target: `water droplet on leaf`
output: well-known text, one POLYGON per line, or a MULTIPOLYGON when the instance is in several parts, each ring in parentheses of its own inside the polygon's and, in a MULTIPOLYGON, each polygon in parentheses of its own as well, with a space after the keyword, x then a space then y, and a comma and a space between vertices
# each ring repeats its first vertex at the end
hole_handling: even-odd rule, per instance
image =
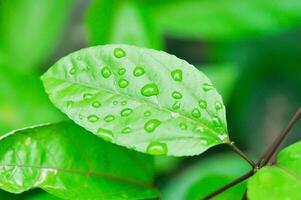
POLYGON ((95 115, 89 115, 88 117, 88 121, 91 122, 97 122, 99 119, 99 117, 95 115))
POLYGON ((125 100, 121 102, 121 105, 126 105, 127 103, 127 101, 125 100))
POLYGON ((182 98, 182 94, 176 91, 175 90, 172 94, 172 97, 175 99, 181 99, 182 98))
POLYGON ((118 82, 118 84, 120 88, 124 88, 128 86, 129 82, 128 81, 124 79, 120 79, 118 82))
POLYGON ((94 101, 92 104, 92 107, 97 108, 99 108, 101 105, 102 104, 98 101, 94 101))
POLYGON ((215 88, 211 85, 207 83, 204 83, 202 86, 203 90, 206 92, 210 91, 211 90, 215 88))
POLYGON ((102 76, 105 78, 109 78, 111 76, 111 72, 109 68, 107 67, 103 67, 103 69, 101 71, 102 76))
POLYGON ((187 125, 184 123, 180 123, 180 127, 182 130, 186 130, 187 129, 187 125))
POLYGON ((200 108, 204 108, 203 109, 207 108, 207 102, 204 100, 200 100, 199 103, 200 108))
POLYGON ((120 113, 120 115, 123 117, 128 116, 134 111, 130 108, 127 108, 123 109, 120 113))
POLYGON ((72 101, 67 101, 66 104, 68 109, 71 109, 74 104, 74 102, 72 101))
POLYGON ((113 105, 117 105, 118 103, 117 99, 116 101, 115 99, 112 103, 113 105))
POLYGON ((112 142, 110 141, 112 141, 114 137, 112 132, 110 130, 102 129, 104 128, 99 128, 97 132, 97 135, 106 141, 112 142))
POLYGON ((221 122, 220 118, 216 117, 213 117, 212 120, 213 124, 217 127, 221 127, 222 126, 222 122, 221 122))
POLYGON ((221 110, 223 107, 222 103, 218 102, 216 102, 215 105, 215 109, 217 110, 221 110))
POLYGON ((72 76, 73 75, 76 74, 76 70, 77 71, 75 67, 72 67, 69 72, 72 76))
POLYGON ((114 120, 116 118, 112 115, 109 115, 105 117, 104 120, 106 122, 110 122, 114 120))
POLYGON ((178 102, 176 102, 172 105, 172 109, 175 110, 179 109, 181 105, 180 102, 176 101, 178 102))
POLYGON ((144 114, 145 117, 147 117, 151 115, 151 112, 149 111, 145 111, 144 114))
POLYGON ((114 56, 117 58, 121 58, 125 56, 126 56, 126 52, 121 48, 115 48, 114 51, 114 56))
POLYGON ((193 117, 198 118, 202 115, 201 114, 200 112, 196 107, 194 110, 193 108, 192 115, 193 117))
POLYGON ((151 142, 147 147, 147 151, 149 154, 156 155, 162 155, 167 154, 167 145, 165 143, 157 142, 151 142))
POLYGON ((137 77, 142 76, 144 73, 144 69, 141 67, 137 66, 137 68, 136 66, 133 72, 133 75, 137 77))
POLYGON ((126 134, 130 133, 131 132, 131 128, 127 127, 125 128, 123 128, 121 132, 121 133, 126 134))
POLYGON ((176 81, 182 81, 182 70, 178 69, 175 70, 171 72, 171 77, 176 81))
POLYGON ((147 121, 144 126, 145 131, 149 132, 150 133, 154 131, 155 131, 155 129, 162 123, 158 120, 156 119, 152 119, 148 121, 147 121))
POLYGON ((93 94, 87 93, 86 92, 83 96, 84 101, 85 100, 89 100, 93 98, 93 94))
POLYGON ((144 96, 148 96, 146 97, 157 95, 159 94, 159 91, 157 85, 153 83, 149 83, 149 84, 144 85, 141 90, 141 94, 144 96))
POLYGON ((118 71, 119 76, 120 75, 124 75, 126 71, 126 69, 124 68, 120 68, 118 71))

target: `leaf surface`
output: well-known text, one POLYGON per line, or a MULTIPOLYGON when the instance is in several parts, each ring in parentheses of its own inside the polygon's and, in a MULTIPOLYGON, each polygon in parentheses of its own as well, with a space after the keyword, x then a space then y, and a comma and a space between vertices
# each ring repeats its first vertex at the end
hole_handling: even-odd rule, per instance
POLYGON ((83 129, 70 122, 62 123, 24 129, 8 133, 0 138, 0 188, 13 193, 20 193, 38 187, 57 197, 65 199, 137 199, 153 198, 157 196, 157 191, 152 187, 153 169, 153 161, 151 157, 114 145, 98 139, 93 135, 88 133, 83 129))
POLYGON ((196 155, 215 145, 225 143, 229 141, 226 124, 225 109, 221 97, 206 76, 188 63, 164 52, 125 45, 106 45, 81 50, 63 58, 59 61, 47 72, 41 77, 52 102, 78 124, 86 129, 108 141, 144 152, 152 154, 164 154, 177 156, 196 155))
POLYGON ((300 191, 301 185, 301 142, 298 142, 282 150, 277 156, 277 163, 273 166, 266 166, 261 169, 249 180, 248 185, 248 197, 252 200, 268 200, 297 199, 301 199, 301 195, 300 191))

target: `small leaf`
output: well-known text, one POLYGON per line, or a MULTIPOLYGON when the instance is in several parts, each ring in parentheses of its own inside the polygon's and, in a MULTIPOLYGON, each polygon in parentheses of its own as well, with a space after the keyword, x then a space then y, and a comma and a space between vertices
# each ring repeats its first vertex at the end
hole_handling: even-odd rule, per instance
POLYGON ((301 199, 301 195, 300 191, 301 185, 301 142, 297 142, 281 151, 277 156, 277 161, 275 165, 271 166, 266 166, 261 169, 249 180, 248 185, 248 197, 252 200, 272 200, 295 199, 301 199))
POLYGON ((120 199, 121 197, 127 199, 139 199, 152 198, 157 196, 157 191, 151 186, 153 173, 153 162, 151 157, 116 146, 98 139, 81 128, 69 122, 66 122, 57 124, 23 129, 6 134, 0 138, 0 188, 15 193, 20 193, 38 187, 57 197, 65 199, 120 199))
POLYGON ((225 109, 220 96, 205 75, 186 62, 164 52, 125 45, 107 45, 85 49, 74 53, 58 61, 42 78, 47 92, 52 102, 78 124, 105 140, 143 152, 154 154, 164 154, 177 156, 196 155, 215 145, 225 143, 229 141, 226 122, 225 109), (134 73, 138 66, 144 69, 144 74, 138 76, 134 73), (119 81, 124 79, 128 82, 127 86, 119 85, 119 81), (102 105, 98 108, 93 107, 94 102, 98 102, 102 105), (122 75, 117 73, 121 68, 126 72, 122 75), (69 73, 74 67, 78 73, 69 73), (222 108, 216 109, 216 103, 220 104, 222 108), (112 119, 114 115, 114 120, 107 121, 108 117, 112 119), (205 101, 207 106, 202 106, 205 101), (124 129, 128 129, 125 134, 124 129))

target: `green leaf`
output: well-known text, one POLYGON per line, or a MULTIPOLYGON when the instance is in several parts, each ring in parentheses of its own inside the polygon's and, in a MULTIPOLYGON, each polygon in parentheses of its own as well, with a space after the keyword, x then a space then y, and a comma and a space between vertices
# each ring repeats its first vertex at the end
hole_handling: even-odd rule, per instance
POLYGON ((123 43, 141 46, 145 47, 160 48, 162 47, 162 40, 159 35, 153 23, 149 9, 149 7, 141 3, 133 1, 107 0, 95 0, 91 5, 87 13, 87 28, 88 28, 90 44, 94 45, 112 43, 123 43))
MULTIPOLYGON (((216 190, 237 178, 245 173, 249 170, 250 166, 243 160, 234 153, 225 153, 212 156, 208 156, 201 161, 189 167, 171 179, 165 186, 162 191, 162 199, 183 200, 197 200, 208 195, 212 192, 216 190)), ((214 199, 229 200, 240 200, 246 188, 246 184, 242 183, 234 187, 215 197, 214 199)))
POLYGON ((63 27, 69 15, 72 5, 72 0, 67 0, 63 1, 57 0, 48 1, 40 0, 6 0, 1 1, 0 10, 0 51, 3 51, 10 58, 10 62, 14 64, 15 69, 20 67, 29 69, 38 66, 48 58, 53 52, 59 41, 59 37, 62 33, 63 27))
POLYGON ((153 161, 151 157, 125 149, 98 139, 81 128, 69 122, 56 124, 23 129, 5 134, 0 139, 0 187, 7 191, 15 193, 20 193, 33 188, 39 187, 53 195, 65 199, 143 199, 156 197, 158 193, 152 186, 153 170, 153 161))
POLYGON ((33 190, 32 190, 25 192, 21 194, 15 194, 6 192, 2 190, 0 190, 0 199, 3 200, 58 200, 60 199, 48 193, 39 189, 35 189, 33 190))
POLYGON ((277 161, 275 165, 271 166, 266 166, 261 169, 249 180, 248 185, 248 198, 256 200, 270 200, 297 199, 301 199, 301 195, 300 191, 301 185, 301 142, 297 142, 281 151, 277 156, 277 161))
POLYGON ((257 37, 261 35, 273 34, 283 31, 289 30, 300 25, 301 10, 301 1, 297 0, 278 1, 270 0, 246 0, 242 1, 230 0, 187 0, 185 1, 174 1, 163 3, 155 4, 154 9, 154 14, 159 27, 167 34, 175 37, 184 38, 198 38, 215 41, 226 41, 240 39, 248 37, 257 37))
POLYGON ((125 45, 105 45, 81 50, 63 58, 54 65, 42 78, 47 92, 52 102, 78 124, 104 139, 123 146, 152 154, 163 154, 179 156, 200 154, 207 149, 218 144, 229 142, 224 106, 220 96, 206 76, 188 63, 164 52, 125 45))

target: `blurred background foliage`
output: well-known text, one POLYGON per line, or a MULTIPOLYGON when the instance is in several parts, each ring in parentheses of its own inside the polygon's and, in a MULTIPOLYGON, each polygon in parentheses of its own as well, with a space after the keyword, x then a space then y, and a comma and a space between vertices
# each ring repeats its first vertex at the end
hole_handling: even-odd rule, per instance
MULTIPOLYGON (((301 0, 243 0, 184 0, 78 0, 0 0, 0 136, 11 130, 39 123, 60 121, 66 117, 52 106, 43 90, 39 76, 58 59, 71 52, 88 46, 111 43, 126 43, 166 51, 188 61, 209 76, 222 95, 227 109, 228 125, 230 136, 238 145, 255 159, 259 157, 266 147, 287 123, 290 117, 301 104, 301 0)), ((163 199, 197 199, 247 171, 247 167, 241 159, 230 153, 228 148, 220 146, 210 150, 201 156, 184 158, 156 157, 157 178, 155 183, 161 188, 163 199)), ((0 191, 0 199, 56 199, 41 191, 31 191, 21 195, 14 195, 0 191)), ((216 199, 240 199, 245 187, 243 183, 216 199)), ((299 124, 291 133, 285 142, 286 145, 301 139, 301 125, 299 124)))

